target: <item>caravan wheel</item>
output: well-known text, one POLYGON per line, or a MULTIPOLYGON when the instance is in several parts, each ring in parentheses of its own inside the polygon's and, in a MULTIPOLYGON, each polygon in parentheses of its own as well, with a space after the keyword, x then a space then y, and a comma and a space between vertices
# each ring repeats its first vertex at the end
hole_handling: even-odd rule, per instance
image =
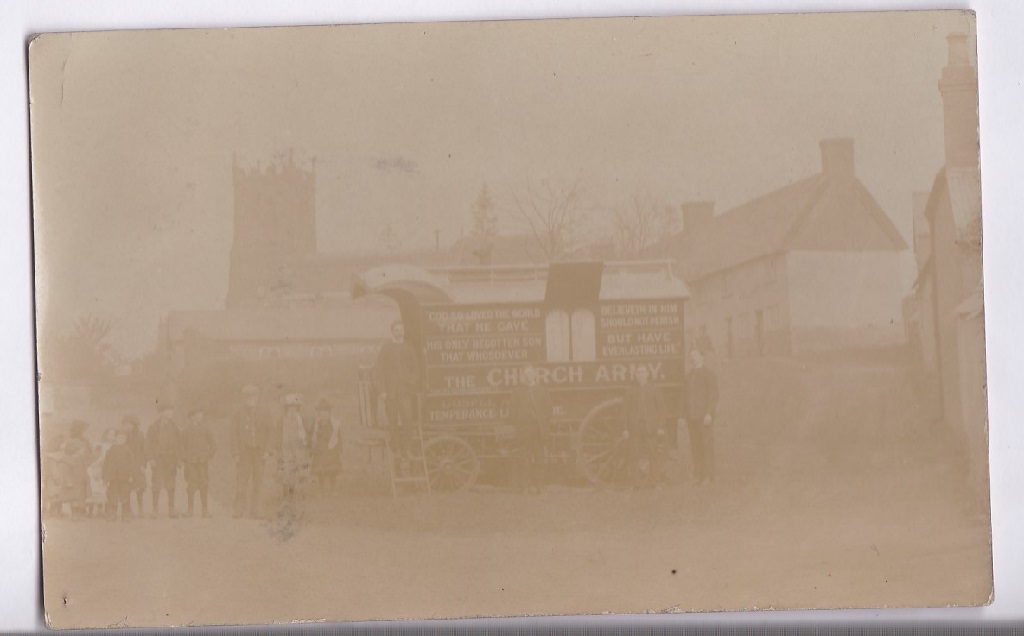
POLYGON ((431 490, 441 492, 456 492, 464 490, 474 484, 480 471, 480 462, 473 448, 463 439, 449 435, 443 435, 429 439, 424 446, 424 457, 431 490))
POLYGON ((624 429, 624 421, 621 398, 615 398, 603 402, 594 407, 583 420, 575 438, 576 461, 579 471, 591 482, 598 485, 610 485, 626 483, 629 477, 628 450, 621 436, 624 429))

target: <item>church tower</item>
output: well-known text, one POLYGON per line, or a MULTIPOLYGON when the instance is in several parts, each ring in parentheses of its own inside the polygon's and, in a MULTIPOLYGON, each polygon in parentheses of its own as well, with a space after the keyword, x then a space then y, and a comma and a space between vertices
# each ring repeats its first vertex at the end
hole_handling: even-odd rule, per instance
POLYGON ((296 162, 290 149, 286 157, 264 166, 257 162, 256 166, 242 167, 233 157, 234 221, 234 235, 230 255, 229 285, 225 304, 227 309, 250 308, 272 305, 275 297, 285 292, 289 262, 316 252, 316 212, 315 199, 316 185, 315 158, 308 167, 296 162))

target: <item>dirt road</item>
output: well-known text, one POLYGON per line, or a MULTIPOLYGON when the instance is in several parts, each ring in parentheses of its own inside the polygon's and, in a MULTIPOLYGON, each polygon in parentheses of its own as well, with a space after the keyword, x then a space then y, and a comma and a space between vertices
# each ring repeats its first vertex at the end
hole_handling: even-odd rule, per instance
POLYGON ((358 619, 768 608, 948 605, 986 602, 991 578, 988 517, 963 484, 955 450, 944 435, 917 419, 898 370, 888 366, 849 369, 784 362, 763 369, 723 370, 723 419, 730 419, 717 433, 722 456, 721 479, 710 491, 679 483, 658 491, 603 490, 559 485, 540 496, 486 489, 432 498, 410 493, 392 500, 383 485, 369 494, 363 487, 375 474, 349 468, 341 493, 311 498, 266 521, 232 519, 221 507, 214 519, 140 520, 126 524, 58 519, 46 522, 46 605, 52 626, 175 625, 322 619, 358 619), (741 390, 748 375, 759 378, 758 390, 741 390))

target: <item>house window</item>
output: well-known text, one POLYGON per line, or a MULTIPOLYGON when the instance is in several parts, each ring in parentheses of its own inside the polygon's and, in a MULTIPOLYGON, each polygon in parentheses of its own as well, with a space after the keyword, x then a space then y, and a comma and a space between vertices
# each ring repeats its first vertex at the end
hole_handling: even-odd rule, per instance
POLYGON ((332 348, 328 345, 317 345, 311 347, 310 355, 314 358, 332 357, 332 348))
POLYGON ((548 313, 546 320, 546 340, 547 358, 548 362, 592 361, 596 359, 596 321, 592 311, 584 309, 576 309, 570 313, 564 310, 554 310, 548 313))
POLYGON ((729 296, 732 292, 732 287, 731 274, 728 272, 722 275, 721 282, 722 292, 723 296, 729 296))
POLYGON ((777 304, 767 308, 765 312, 766 326, 773 327, 777 327, 779 323, 778 310, 777 304))
POLYGON ((774 282, 777 277, 776 264, 776 260, 774 257, 770 257, 764 261, 765 271, 765 280, 768 282, 774 282))

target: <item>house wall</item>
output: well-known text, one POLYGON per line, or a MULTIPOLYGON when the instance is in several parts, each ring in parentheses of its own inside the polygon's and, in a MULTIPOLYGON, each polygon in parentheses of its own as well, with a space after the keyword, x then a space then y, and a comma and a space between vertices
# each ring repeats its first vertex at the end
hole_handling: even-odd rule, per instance
POLYGON ((942 188, 932 214, 933 301, 935 309, 929 316, 935 339, 939 386, 941 392, 942 416, 954 431, 961 431, 963 427, 960 391, 961 374, 959 332, 958 318, 956 312, 965 295, 961 265, 957 253, 956 240, 957 232, 947 190, 942 188))
POLYGON ((914 297, 919 309, 917 330, 918 344, 917 351, 920 363, 920 373, 918 391, 923 417, 929 421, 937 421, 942 419, 942 397, 941 393, 938 342, 936 334, 935 307, 935 294, 933 278, 929 276, 922 284, 914 297))
POLYGON ((933 284, 930 279, 918 292, 917 297, 920 309, 919 332, 921 362, 926 372, 930 374, 936 374, 938 370, 936 326, 933 314, 934 308, 934 291, 933 284))
POLYGON ((722 356, 781 355, 789 352, 788 309, 785 296, 787 273, 780 255, 758 259, 690 283, 691 299, 687 306, 687 344, 691 347, 703 330, 708 334, 717 353, 722 356), (762 325, 760 339, 757 326, 759 314, 762 325))
POLYGON ((960 402, 961 406, 960 421, 963 427, 968 469, 968 481, 975 492, 981 495, 988 495, 988 445, 987 392, 984 387, 986 374, 985 353, 984 320, 983 315, 967 316, 961 314, 958 318, 959 356, 960 362, 960 402))
POLYGON ((784 256, 793 353, 852 347, 881 346, 903 342, 902 307, 903 293, 899 251, 793 251, 784 256))

